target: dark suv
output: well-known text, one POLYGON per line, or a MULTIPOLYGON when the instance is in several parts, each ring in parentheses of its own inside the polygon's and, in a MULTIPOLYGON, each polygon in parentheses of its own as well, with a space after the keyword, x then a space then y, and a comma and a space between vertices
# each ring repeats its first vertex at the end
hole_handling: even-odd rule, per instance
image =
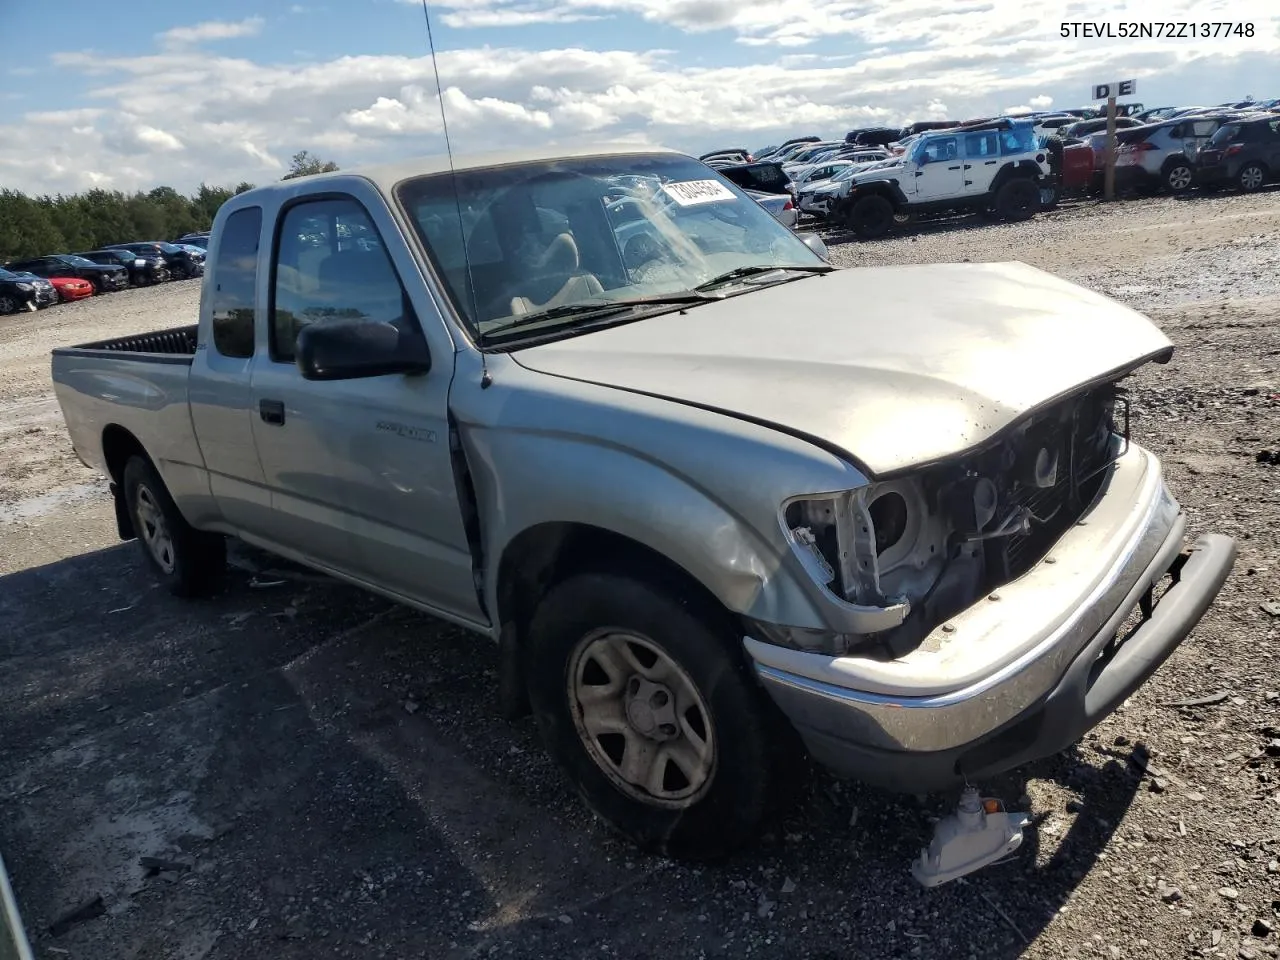
POLYGON ((204 256, 196 253, 183 246, 161 241, 149 241, 107 245, 103 249, 113 249, 128 250, 143 256, 155 256, 165 260, 172 276, 177 279, 187 279, 202 276, 204 268, 204 256))
POLYGON ((729 180, 742 188, 770 194, 790 194, 794 197, 794 188, 790 178, 783 168, 781 163, 770 161, 757 162, 720 167, 717 172, 729 180))
POLYGON ((1243 191, 1249 192, 1257 190, 1269 180, 1280 180, 1280 116, 1266 115, 1244 118, 1223 124, 1199 152, 1196 165, 1196 182, 1203 186, 1232 185, 1243 191))
POLYGON ((28 272, 41 277, 72 277, 86 280, 93 286, 95 294, 124 289, 128 286, 128 272, 124 266, 98 264, 79 256, 63 254, 12 262, 6 265, 12 272, 28 272))
POLYGON ((149 255, 139 254, 128 250, 110 249, 84 252, 76 255, 100 264, 124 266, 128 271, 130 282, 136 286, 156 284, 169 279, 169 271, 166 261, 162 258, 149 255))
POLYGON ((15 313, 22 309, 37 309, 58 303, 58 296, 52 284, 47 280, 30 274, 18 273, 0 268, 0 315, 15 313))

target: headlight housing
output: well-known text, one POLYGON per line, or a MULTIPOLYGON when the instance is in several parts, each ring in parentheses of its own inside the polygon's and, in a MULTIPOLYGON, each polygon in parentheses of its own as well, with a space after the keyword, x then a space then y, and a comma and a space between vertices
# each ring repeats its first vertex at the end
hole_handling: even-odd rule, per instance
POLYGON ((919 479, 904 478, 872 484, 850 491, 793 498, 782 506, 782 525, 789 542, 810 575, 840 601, 860 606, 901 607, 903 618, 910 612, 913 598, 928 592, 946 558, 948 527, 943 517, 931 504, 919 479))
POLYGON ((16 284, 16 289, 23 292, 32 292, 36 289, 33 284, 24 282, 16 284))

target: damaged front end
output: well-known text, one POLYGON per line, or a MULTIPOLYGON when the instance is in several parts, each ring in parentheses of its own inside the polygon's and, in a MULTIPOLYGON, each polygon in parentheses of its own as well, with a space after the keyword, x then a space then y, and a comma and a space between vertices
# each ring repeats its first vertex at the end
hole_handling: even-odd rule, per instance
POLYGON ((1108 467, 1129 448, 1129 408, 1124 390, 1110 382, 1053 403, 1005 431, 995 442, 950 461, 873 483, 852 491, 793 498, 783 505, 781 516, 784 532, 805 568, 848 613, 857 630, 834 635, 780 638, 784 644, 831 654, 856 653, 893 659, 909 653, 940 624, 1036 565, 1097 496, 1108 467))

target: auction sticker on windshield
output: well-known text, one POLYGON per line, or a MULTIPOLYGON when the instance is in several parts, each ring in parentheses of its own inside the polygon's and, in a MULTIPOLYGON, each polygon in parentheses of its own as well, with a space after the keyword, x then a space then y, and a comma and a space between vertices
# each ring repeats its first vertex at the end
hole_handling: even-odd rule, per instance
POLYGON ((738 198, 722 183, 715 180, 666 182, 661 189, 678 204, 682 206, 687 206, 728 200, 732 201, 738 198))

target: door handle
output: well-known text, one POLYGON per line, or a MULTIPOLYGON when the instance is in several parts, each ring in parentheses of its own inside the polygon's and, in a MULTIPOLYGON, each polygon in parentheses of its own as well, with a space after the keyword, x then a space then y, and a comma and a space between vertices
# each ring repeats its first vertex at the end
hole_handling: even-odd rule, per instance
POLYGON ((918 170, 914 172, 914 177, 918 177, 923 175, 923 171, 918 170))
POLYGON ((969 180, 965 180, 964 182, 965 186, 973 185, 973 181, 969 180))
POLYGON ((966 170, 971 168, 973 164, 965 164, 963 168, 966 170))
POLYGON ((281 425, 285 424, 285 405, 282 401, 262 399, 259 404, 260 418, 268 424, 281 425))
POLYGON ((984 162, 984 165, 994 165, 998 162, 995 160, 992 160, 984 162))
POLYGON ((946 169, 950 170, 957 170, 962 168, 958 165, 954 166, 951 166, 946 169))

